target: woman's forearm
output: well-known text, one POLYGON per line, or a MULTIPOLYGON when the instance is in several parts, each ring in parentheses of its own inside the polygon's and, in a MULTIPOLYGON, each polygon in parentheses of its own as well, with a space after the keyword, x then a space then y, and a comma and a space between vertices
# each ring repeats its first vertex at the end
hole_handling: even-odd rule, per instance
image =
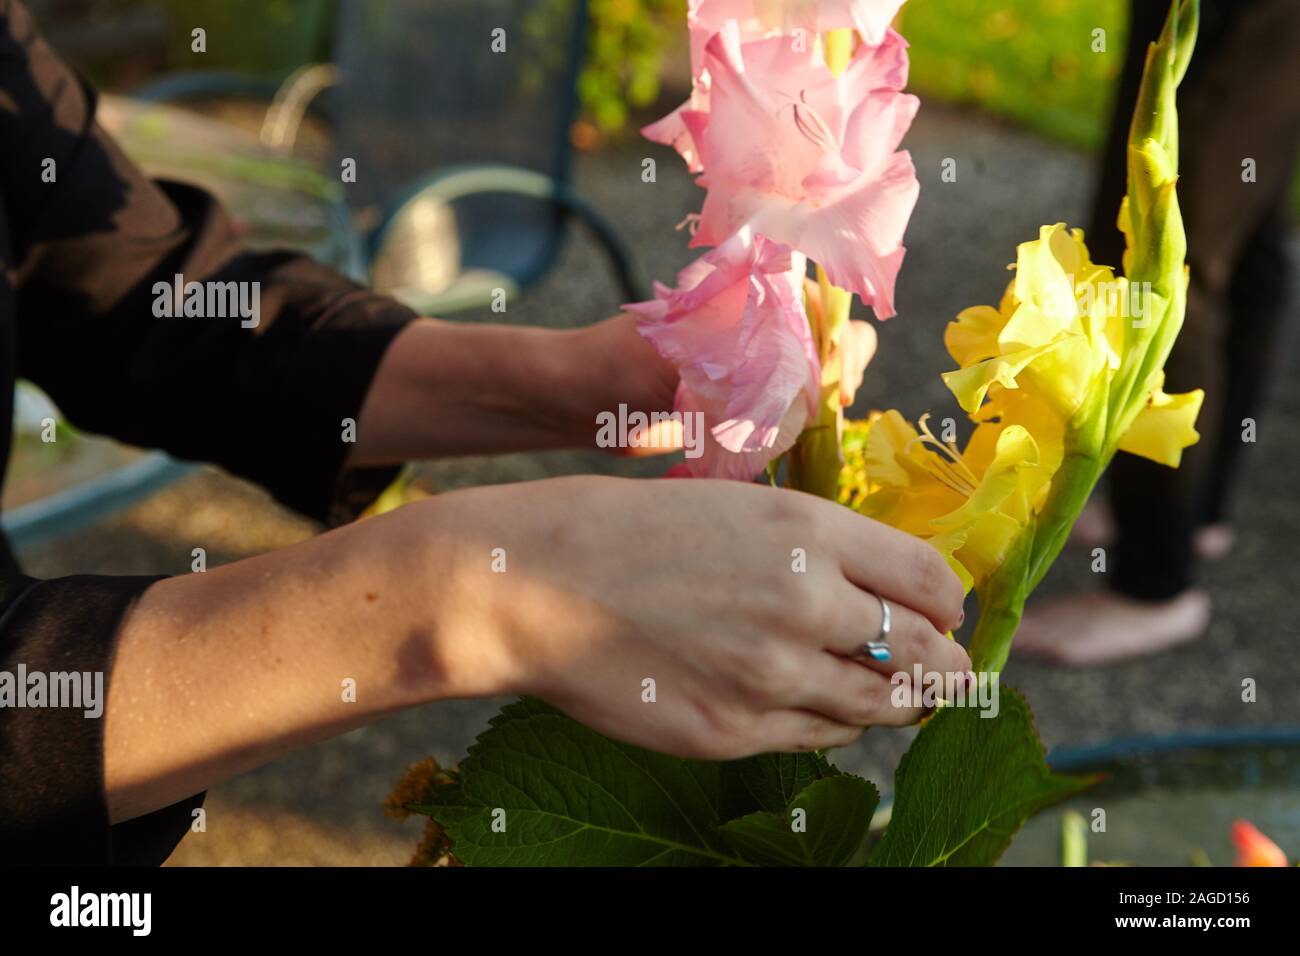
POLYGON ((350 461, 356 465, 390 464, 411 459, 566 447, 594 433, 592 401, 586 390, 593 376, 581 368, 584 337, 582 331, 450 322, 425 318, 412 323, 392 344, 378 370, 358 423, 358 440, 350 461))
POLYGON ((819 749, 852 741, 867 724, 906 724, 921 718, 923 708, 895 703, 892 672, 965 673, 971 664, 963 649, 943 635, 959 621, 964 589, 931 546, 817 497, 745 483, 576 477, 461 490, 421 501, 275 553, 153 585, 123 623, 109 687, 105 733, 105 775, 111 816, 118 822, 164 806, 286 753, 424 701, 518 693, 540 697, 615 739, 680 756, 728 760, 766 751, 819 749), (888 663, 857 659, 885 599, 892 609, 894 656, 888 663), (788 556, 796 543, 818 556, 803 574, 790 574, 788 556), (651 707, 642 695, 647 677, 658 687, 651 707))
POLYGON ((489 658, 493 644, 475 633, 482 623, 461 610, 449 590, 462 542, 439 526, 436 507, 415 507, 343 528, 299 545, 209 571, 168 579, 149 588, 124 623, 110 679, 105 731, 105 778, 111 818, 116 823, 159 808, 264 763, 288 751, 368 723, 394 710, 428 701, 496 690, 498 662, 489 658))

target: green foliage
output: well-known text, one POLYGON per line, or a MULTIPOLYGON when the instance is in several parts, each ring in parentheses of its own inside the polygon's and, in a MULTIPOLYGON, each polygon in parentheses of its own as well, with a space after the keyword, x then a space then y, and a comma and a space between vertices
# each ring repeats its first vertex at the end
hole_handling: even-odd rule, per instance
POLYGON ((895 781, 895 808, 888 827, 870 862, 874 866, 974 866, 995 864, 1029 816, 1092 785, 1096 778, 1053 774, 1045 763, 1043 749, 1024 698, 1015 690, 1000 688, 998 717, 986 718, 973 707, 945 707, 927 723, 900 762, 895 781))
POLYGON ((1051 137, 1089 148, 1099 147, 1104 139, 1114 85, 1124 65, 1128 29, 1127 0, 910 0, 902 9, 901 30, 910 43, 911 67, 909 89, 925 97, 973 103, 1051 137), (1094 32, 1105 29, 1105 52, 1094 52, 1094 32))
POLYGON ((600 128, 609 134, 625 127, 631 109, 648 106, 659 97, 663 58, 673 43, 685 43, 686 0, 590 0, 590 24, 586 63, 579 80, 579 92, 584 112, 600 128))
MULTIPOLYGON (((760 810, 726 823, 720 829, 721 835, 742 859, 754 864, 777 866, 837 866, 862 864, 867 858, 867 841, 872 814, 879 800, 879 793, 873 784, 854 775, 840 774, 817 780, 796 794, 780 810, 760 810), (802 822, 803 829, 797 829, 796 819, 802 822)), ((771 755, 760 760, 776 761, 793 755, 771 755)))
MULTIPOLYGON (((505 707, 471 749, 452 784, 435 792, 430 803, 410 808, 435 818, 452 840, 454 854, 467 865, 743 865, 772 859, 778 851, 764 835, 765 814, 775 817, 810 790, 813 809, 836 814, 829 821, 857 813, 869 819, 871 810, 847 805, 848 791, 814 789, 839 773, 816 755, 778 755, 724 763, 677 759, 607 739, 537 700, 525 699, 505 707), (723 824, 736 821, 724 834, 723 824)), ((815 844, 829 862, 843 857, 843 841, 828 836, 815 844)))
MULTIPOLYGON (((167 54, 172 68, 196 68, 190 52, 190 29, 199 25, 208 31, 208 49, 203 68, 228 68, 267 73, 330 58, 333 4, 326 0, 143 0, 166 11, 171 31, 167 54), (258 30, 247 30, 247 23, 259 23, 258 30)), ((606 134, 624 129, 631 111, 654 103, 659 95, 664 56, 674 43, 686 44, 686 0, 589 0, 590 20, 586 58, 577 86, 584 114, 606 134)), ((524 30, 541 30, 546 37, 564 36, 554 28, 572 12, 571 0, 551 0, 537 4, 525 22, 524 30)), ((562 57, 566 51, 557 40, 553 53, 562 57)))
MULTIPOLYGON (((475 743, 451 781, 406 808, 436 820, 458 859, 468 865, 767 865, 828 866, 861 865, 868 861, 870 824, 880 796, 871 782, 841 772, 817 754, 768 754, 737 761, 712 762, 674 758, 610 740, 539 701, 525 699, 505 707, 475 743)), ((1015 692, 1004 692, 1000 716, 982 719, 974 708, 949 708, 937 714, 922 731, 899 769, 894 817, 871 861, 874 865, 919 864, 993 864, 1029 814, 1090 784, 1090 779, 1053 776, 1046 767, 1026 704, 1015 692)))
POLYGON ((329 0, 143 0, 141 5, 160 8, 166 13, 169 25, 168 60, 171 69, 229 69, 268 74, 290 69, 306 63, 330 60, 334 4, 329 0), (191 29, 202 27, 207 33, 207 52, 197 60, 191 52, 191 29))

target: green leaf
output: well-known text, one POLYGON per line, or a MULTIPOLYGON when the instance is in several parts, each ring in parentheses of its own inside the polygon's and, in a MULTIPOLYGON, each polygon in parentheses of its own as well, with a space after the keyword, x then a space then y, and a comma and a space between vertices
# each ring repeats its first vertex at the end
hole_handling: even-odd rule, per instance
POLYGON ((974 866, 995 864, 1025 820, 1042 808, 1084 790, 1096 781, 1096 777, 1054 775, 1049 769, 1027 705, 1019 692, 1000 686, 998 717, 982 717, 980 708, 949 706, 936 713, 921 731, 901 761, 895 779, 895 805, 890 822, 870 861, 871 866, 974 866))
POLYGON ((471 748, 460 768, 460 782, 437 795, 431 806, 416 808, 437 820, 451 836, 456 857, 468 865, 711 865, 741 862, 715 833, 728 800, 720 764, 679 760, 611 741, 541 702, 525 699, 505 707, 471 748))
POLYGON ((814 753, 770 753, 724 764, 728 779, 737 779, 755 807, 765 811, 780 812, 786 809, 792 799, 817 781, 843 774, 821 755, 814 753))
POLYGON ((867 853, 866 843, 872 814, 879 801, 879 792, 869 781, 847 774, 838 774, 814 782, 796 795, 779 812, 759 811, 724 824, 720 831, 730 845, 748 861, 762 865, 779 866, 836 866, 859 865, 865 861, 867 853))
POLYGON ((540 701, 525 699, 505 707, 476 742, 459 768, 457 782, 439 789, 429 801, 409 808, 434 818, 450 837, 456 857, 467 865, 762 865, 780 857, 782 863, 850 860, 858 852, 876 802, 875 787, 840 772, 817 754, 774 754, 721 763, 678 759, 608 739, 540 701), (783 821, 787 808, 804 808, 807 815, 806 851, 774 853, 761 816, 783 821), (749 821, 732 828, 722 826, 739 818, 749 821))

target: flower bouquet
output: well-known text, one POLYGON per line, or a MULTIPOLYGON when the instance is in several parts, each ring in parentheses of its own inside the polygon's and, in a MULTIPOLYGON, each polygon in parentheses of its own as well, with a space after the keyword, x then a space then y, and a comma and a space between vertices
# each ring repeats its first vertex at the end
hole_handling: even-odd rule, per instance
POLYGON ((1175 0, 1158 42, 1150 47, 1129 138, 1127 195, 1117 215, 1128 244, 1121 264, 1093 264, 1081 231, 1050 223, 1016 249, 1014 275, 999 304, 966 308, 946 327, 943 340, 956 367, 942 377, 972 425, 966 443, 892 410, 845 422, 840 395, 845 339, 853 295, 884 319, 892 317, 906 225, 920 190, 911 157, 898 148, 919 106, 907 92, 907 42, 890 26, 902 0, 691 0, 689 18, 694 85, 690 100, 644 133, 677 149, 706 192, 701 211, 689 218, 692 247, 712 247, 649 301, 626 306, 640 316, 642 334, 681 371, 675 410, 704 416, 705 452, 676 467, 681 475, 770 481, 829 499, 930 542, 977 598, 980 615, 967 645, 979 680, 936 704, 899 766, 884 832, 874 784, 836 769, 821 753, 768 754, 725 763, 677 759, 609 740, 539 701, 524 699, 503 709, 456 770, 418 764, 393 796, 392 810, 430 818, 417 861, 474 864, 982 865, 995 863, 1029 815, 1090 785, 1091 778, 1052 773, 1023 697, 998 685, 1027 598, 1050 568, 1100 475, 1119 449, 1177 467, 1182 449, 1193 443, 1201 392, 1170 396, 1162 390, 1164 364, 1182 323, 1186 298, 1185 238, 1176 195, 1178 152, 1175 92, 1190 59, 1197 29, 1197 0, 1175 0))

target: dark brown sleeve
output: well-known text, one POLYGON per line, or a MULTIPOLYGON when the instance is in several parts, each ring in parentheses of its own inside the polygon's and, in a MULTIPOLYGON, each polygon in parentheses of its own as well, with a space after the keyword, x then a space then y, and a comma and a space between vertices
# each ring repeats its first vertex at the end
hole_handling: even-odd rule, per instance
POLYGON ((202 795, 122 826, 110 827, 103 782, 103 732, 109 683, 118 629, 139 595, 158 578, 82 576, 40 581, 0 568, 0 864, 160 864, 188 830, 191 808, 199 805, 202 795))
POLYGON ((343 476, 348 445, 343 439, 343 420, 357 418, 382 354, 414 314, 299 254, 241 251, 225 213, 213 198, 193 186, 152 182, 125 157, 94 120, 94 95, 39 37, 25 8, 14 0, 0 0, 0 180, 14 257, 18 321, 17 371, 49 392, 74 425, 138 445, 160 448, 181 458, 214 462, 269 489, 279 500, 304 513, 326 521, 345 487, 359 483, 377 491, 394 473, 389 468, 343 476), (260 289, 259 325, 246 329, 239 318, 155 317, 155 282, 171 282, 178 273, 187 282, 257 282, 260 289), (55 182, 42 181, 48 160, 54 161, 55 182))

